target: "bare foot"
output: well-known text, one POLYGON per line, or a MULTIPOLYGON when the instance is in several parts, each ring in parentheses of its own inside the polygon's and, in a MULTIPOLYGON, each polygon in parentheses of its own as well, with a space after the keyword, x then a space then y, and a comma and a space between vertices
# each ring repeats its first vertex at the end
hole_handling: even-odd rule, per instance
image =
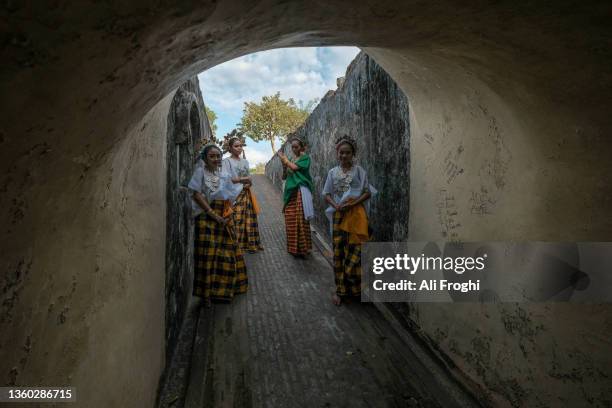
POLYGON ((332 301, 334 305, 339 306, 341 305, 342 300, 335 292, 332 297, 332 301))

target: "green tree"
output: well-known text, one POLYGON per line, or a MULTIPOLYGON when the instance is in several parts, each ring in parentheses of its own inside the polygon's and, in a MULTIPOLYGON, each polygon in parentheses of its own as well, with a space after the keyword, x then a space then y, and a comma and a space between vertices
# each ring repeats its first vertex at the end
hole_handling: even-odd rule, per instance
POLYGON ((204 108, 206 114, 212 131, 213 137, 213 138, 216 137, 217 131, 217 123, 216 125, 217 116, 215 112, 206 106, 204 108))
POLYGON ((280 91, 275 94, 270 96, 264 96, 260 103, 252 102, 245 102, 241 123, 238 124, 240 131, 255 141, 261 141, 266 140, 270 142, 273 153, 276 153, 274 142, 275 138, 280 138, 284 142, 288 134, 295 131, 301 125, 302 125, 310 113, 311 101, 305 106, 301 102, 299 107, 292 98, 285 100, 280 97, 280 91))
POLYGON ((255 167, 251 169, 251 173, 254 174, 264 174, 265 172, 265 163, 258 163, 255 167))

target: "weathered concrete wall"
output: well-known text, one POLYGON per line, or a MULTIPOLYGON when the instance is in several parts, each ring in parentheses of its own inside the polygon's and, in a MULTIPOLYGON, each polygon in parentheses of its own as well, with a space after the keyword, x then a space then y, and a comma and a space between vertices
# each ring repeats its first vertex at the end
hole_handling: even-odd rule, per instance
MULTIPOLYGON (((388 50, 368 49, 384 65, 394 67, 388 71, 408 92, 410 104, 403 113, 395 109, 387 109, 392 118, 368 114, 359 98, 376 97, 381 99, 367 102, 373 106, 387 107, 389 102, 384 91, 370 95, 351 93, 351 89, 373 80, 366 71, 358 69, 366 63, 361 56, 349 67, 344 85, 336 93, 329 93, 298 132, 308 140, 313 158, 312 172, 319 191, 326 171, 334 162, 333 145, 335 133, 354 126, 352 117, 362 120, 400 122, 409 121, 412 135, 380 143, 381 134, 364 130, 363 125, 357 127, 360 145, 372 149, 374 154, 360 159, 370 171, 373 184, 384 189, 373 207, 372 222, 377 231, 381 225, 385 234, 375 234, 380 241, 406 239, 417 241, 452 240, 464 241, 527 240, 557 241, 588 240, 588 234, 605 241, 601 224, 591 223, 596 215, 591 213, 586 224, 579 228, 580 218, 570 216, 566 202, 556 203, 569 186, 558 182, 581 174, 586 185, 571 187, 582 191, 575 199, 581 200, 598 186, 604 176, 601 169, 568 159, 580 155, 584 148, 571 134, 580 134, 588 124, 552 123, 533 117, 531 122, 564 135, 563 143, 527 132, 523 121, 536 109, 543 118, 550 117, 546 102, 537 100, 526 90, 497 89, 439 57, 414 53, 427 63, 427 69, 395 54, 391 64, 388 50), (382 198, 399 211, 395 212, 381 206, 382 198), (371 170, 372 161, 384 164, 379 169, 371 170), (562 156, 564 168, 555 170, 562 156), (563 234, 558 226, 561 218, 564 222, 563 234), (411 149, 403 149, 402 139, 411 149), (404 182, 400 174, 410 175, 404 182)), ((603 391, 612 360, 605 352, 609 345, 598 333, 610 333, 610 311, 607 305, 531 304, 415 304, 393 305, 404 314, 419 333, 446 361, 453 360, 467 384, 484 394, 491 404, 516 406, 535 405, 553 406, 557 399, 564 404, 580 405, 587 396, 598 404, 610 403, 603 391), (592 344, 591 354, 582 351, 585 343, 592 344)), ((281 162, 275 156, 266 166, 266 174, 280 187, 281 162)), ((366 128, 382 130, 391 140, 397 135, 392 124, 373 123, 366 128)), ((328 226, 318 200, 316 222, 321 228, 328 226)), ((587 213, 592 212, 592 198, 583 203, 587 213)), ((605 213, 598 216, 607 225, 605 213)), ((601 155, 596 162, 604 163, 601 155)))
MULTIPOLYGON (((612 98, 610 2, 561 0, 554 3, 502 1, 497 2, 436 0, 327 1, 229 0, 221 2, 181 1, 160 5, 142 0, 112 3, 89 0, 70 0, 54 4, 10 2, 0 8, 3 63, 0 68, 0 258, 5 270, 0 278, 3 320, 0 329, 0 374, 7 382, 16 376, 17 383, 72 383, 82 387, 96 385, 92 394, 81 394, 90 407, 151 406, 157 374, 163 362, 163 303, 163 257, 164 241, 160 238, 164 220, 165 158, 156 137, 137 142, 144 117, 159 123, 142 131, 164 134, 169 94, 194 74, 224 61, 254 51, 286 46, 356 45, 364 48, 411 98, 411 207, 409 239, 439 239, 446 226, 464 240, 493 239, 609 240, 612 230, 611 160, 612 98), (461 169, 447 189, 459 209, 453 221, 439 223, 437 201, 446 180, 461 169), (491 203, 478 186, 467 181, 482 177, 494 186, 495 213, 480 217, 491 203), (78 281, 68 311, 60 317, 71 290, 72 276, 78 281), (104 255, 104 278, 96 274, 96 254, 104 255), (461 141, 463 150, 454 167, 448 152, 458 151, 461 141), (133 235, 134 242, 120 223, 125 217, 133 235), (127 175, 129 189, 122 190, 120 180, 127 175), (151 192, 124 196, 133 189, 151 192), (472 189, 477 193, 472 215, 472 189)), ((606 405, 606 377, 610 378, 611 305, 549 305, 530 308, 420 305, 411 314, 438 343, 466 371, 485 384, 501 403, 520 405, 606 405), (517 386, 516 377, 529 379, 517 386)))
MULTIPOLYGON (((2 329, 0 333, 0 370, 5 384, 28 385, 72 385, 78 388, 78 406, 153 406, 160 373, 164 366, 164 322, 166 177, 165 152, 168 113, 172 96, 161 101, 106 154, 85 153, 71 157, 69 176, 40 185, 40 197, 29 205, 44 207, 39 216, 13 223, 10 229, 29 231, 41 237, 26 243, 18 239, 3 243, 2 257, 9 269, 11 280, 4 287, 2 295, 2 329), (69 191, 60 188, 67 183, 73 186, 69 191), (25 254, 16 249, 23 246, 29 248, 25 254)), ((49 157, 63 153, 42 145, 23 157, 29 164, 32 174, 40 178, 41 164, 49 157)))
POLYGON ((166 215, 166 339, 167 360, 174 349, 189 298, 192 292, 194 266, 193 261, 194 224, 191 211, 189 194, 185 187, 188 183, 193 171, 196 156, 201 139, 209 140, 212 134, 207 116, 204 112, 204 105, 197 76, 179 86, 174 96, 168 116, 168 131, 166 151, 167 166, 166 189, 167 208, 166 215))
MULTIPOLYGON (((329 169, 337 165, 335 139, 342 134, 350 134, 358 141, 358 152, 356 160, 368 173, 371 183, 380 193, 371 203, 372 216, 370 221, 374 231, 375 239, 381 241, 399 241, 407 239, 410 183, 409 176, 409 149, 410 137, 408 100, 396 84, 383 69, 364 53, 360 53, 347 69, 344 80, 336 91, 329 91, 312 113, 304 125, 298 129, 297 135, 308 142, 308 153, 312 156, 311 173, 315 184, 314 201, 316 215, 314 222, 322 233, 329 235, 329 223, 323 212, 327 205, 321 194, 329 169)), ((266 175, 281 189, 282 166, 277 155, 266 164, 266 175)), ((286 143, 281 148, 290 156, 290 145, 286 143)))
MULTIPOLYGON (((200 115, 204 106, 196 77, 180 86, 178 92, 163 99, 110 151, 103 155, 84 154, 73 158, 75 188, 62 195, 53 193, 55 186, 68 180, 57 180, 46 187, 41 200, 52 212, 33 223, 13 222, 14 229, 24 228, 44 231, 45 239, 30 242, 28 254, 15 256, 10 249, 2 253, 10 270, 3 285, 0 342, 0 369, 7 384, 23 385, 42 384, 61 384, 77 386, 79 406, 153 406, 160 375, 176 340, 192 284, 193 225, 185 194, 176 184, 186 184, 194 164, 194 145, 200 137, 210 138, 210 128, 206 115, 200 115), (182 118, 179 104, 189 100, 188 115, 182 118), (165 232, 167 220, 170 224, 168 241, 165 232), (22 352, 14 353, 16 343, 22 352)), ((54 153, 50 146, 40 145, 22 158, 30 161, 32 174, 38 174, 39 163, 54 153)))
MULTIPOLYGON (((411 131, 410 240, 513 241, 604 241, 610 238, 610 184, 605 182, 606 156, 610 146, 595 123, 602 123, 603 113, 598 107, 567 109, 566 91, 560 88, 552 92, 555 80, 539 82, 518 72, 509 73, 505 81, 494 80, 490 75, 475 76, 471 70, 453 64, 445 49, 435 53, 413 50, 408 58, 406 53, 368 48, 369 53, 394 77, 410 97, 411 131), (551 122, 555 111, 565 113, 551 122), (550 94, 550 98, 541 98, 538 94, 550 94)), ((609 305, 567 304, 419 304, 411 304, 405 310, 424 336, 487 393, 493 404, 516 406, 582 406, 589 400, 594 406, 610 404, 610 396, 604 392, 612 367, 609 338, 612 333, 612 310, 609 305)), ((494 69, 501 71, 508 57, 500 55, 501 60, 494 69)))

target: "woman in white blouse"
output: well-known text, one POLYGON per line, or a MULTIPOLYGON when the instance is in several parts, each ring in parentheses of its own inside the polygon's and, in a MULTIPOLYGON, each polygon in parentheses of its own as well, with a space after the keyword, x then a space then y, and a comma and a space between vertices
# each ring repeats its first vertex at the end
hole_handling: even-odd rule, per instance
POLYGON ((192 207, 195 218, 195 267, 193 292, 195 296, 203 297, 208 305, 212 299, 227 301, 231 301, 236 294, 245 293, 248 287, 248 282, 246 268, 242 253, 235 239, 234 226, 230 198, 232 194, 232 183, 230 178, 225 174, 221 172, 221 149, 213 143, 205 145, 201 156, 202 161, 198 163, 188 186, 192 193, 192 207))
POLYGON ((343 298, 361 296, 361 244, 369 240, 371 233, 368 221, 369 206, 368 201, 377 191, 369 184, 366 171, 360 166, 354 163, 354 157, 357 150, 355 140, 346 135, 336 140, 336 151, 339 165, 329 170, 323 191, 323 197, 329 205, 326 211, 330 224, 330 233, 332 237, 334 254, 334 269, 336 289, 331 301, 336 305, 340 305, 343 298))
POLYGON ((232 192, 233 214, 235 227, 236 237, 238 244, 243 251, 255 252, 263 249, 260 238, 257 215, 259 208, 256 198, 251 188, 252 182, 249 172, 249 164, 246 158, 241 157, 243 153, 244 140, 237 134, 229 133, 223 147, 225 151, 230 153, 230 157, 223 159, 222 164, 222 171, 230 176, 233 184, 232 192))

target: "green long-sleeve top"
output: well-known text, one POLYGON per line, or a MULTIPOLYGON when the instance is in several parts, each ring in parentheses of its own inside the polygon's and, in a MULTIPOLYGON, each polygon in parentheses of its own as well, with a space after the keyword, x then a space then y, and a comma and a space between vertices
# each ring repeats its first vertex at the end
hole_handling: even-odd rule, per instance
POLYGON ((287 169, 287 176, 284 189, 284 207, 288 204, 292 194, 302 185, 307 187, 312 192, 314 188, 312 179, 309 171, 311 160, 308 154, 305 153, 294 162, 298 167, 298 169, 294 171, 290 169, 287 169))

